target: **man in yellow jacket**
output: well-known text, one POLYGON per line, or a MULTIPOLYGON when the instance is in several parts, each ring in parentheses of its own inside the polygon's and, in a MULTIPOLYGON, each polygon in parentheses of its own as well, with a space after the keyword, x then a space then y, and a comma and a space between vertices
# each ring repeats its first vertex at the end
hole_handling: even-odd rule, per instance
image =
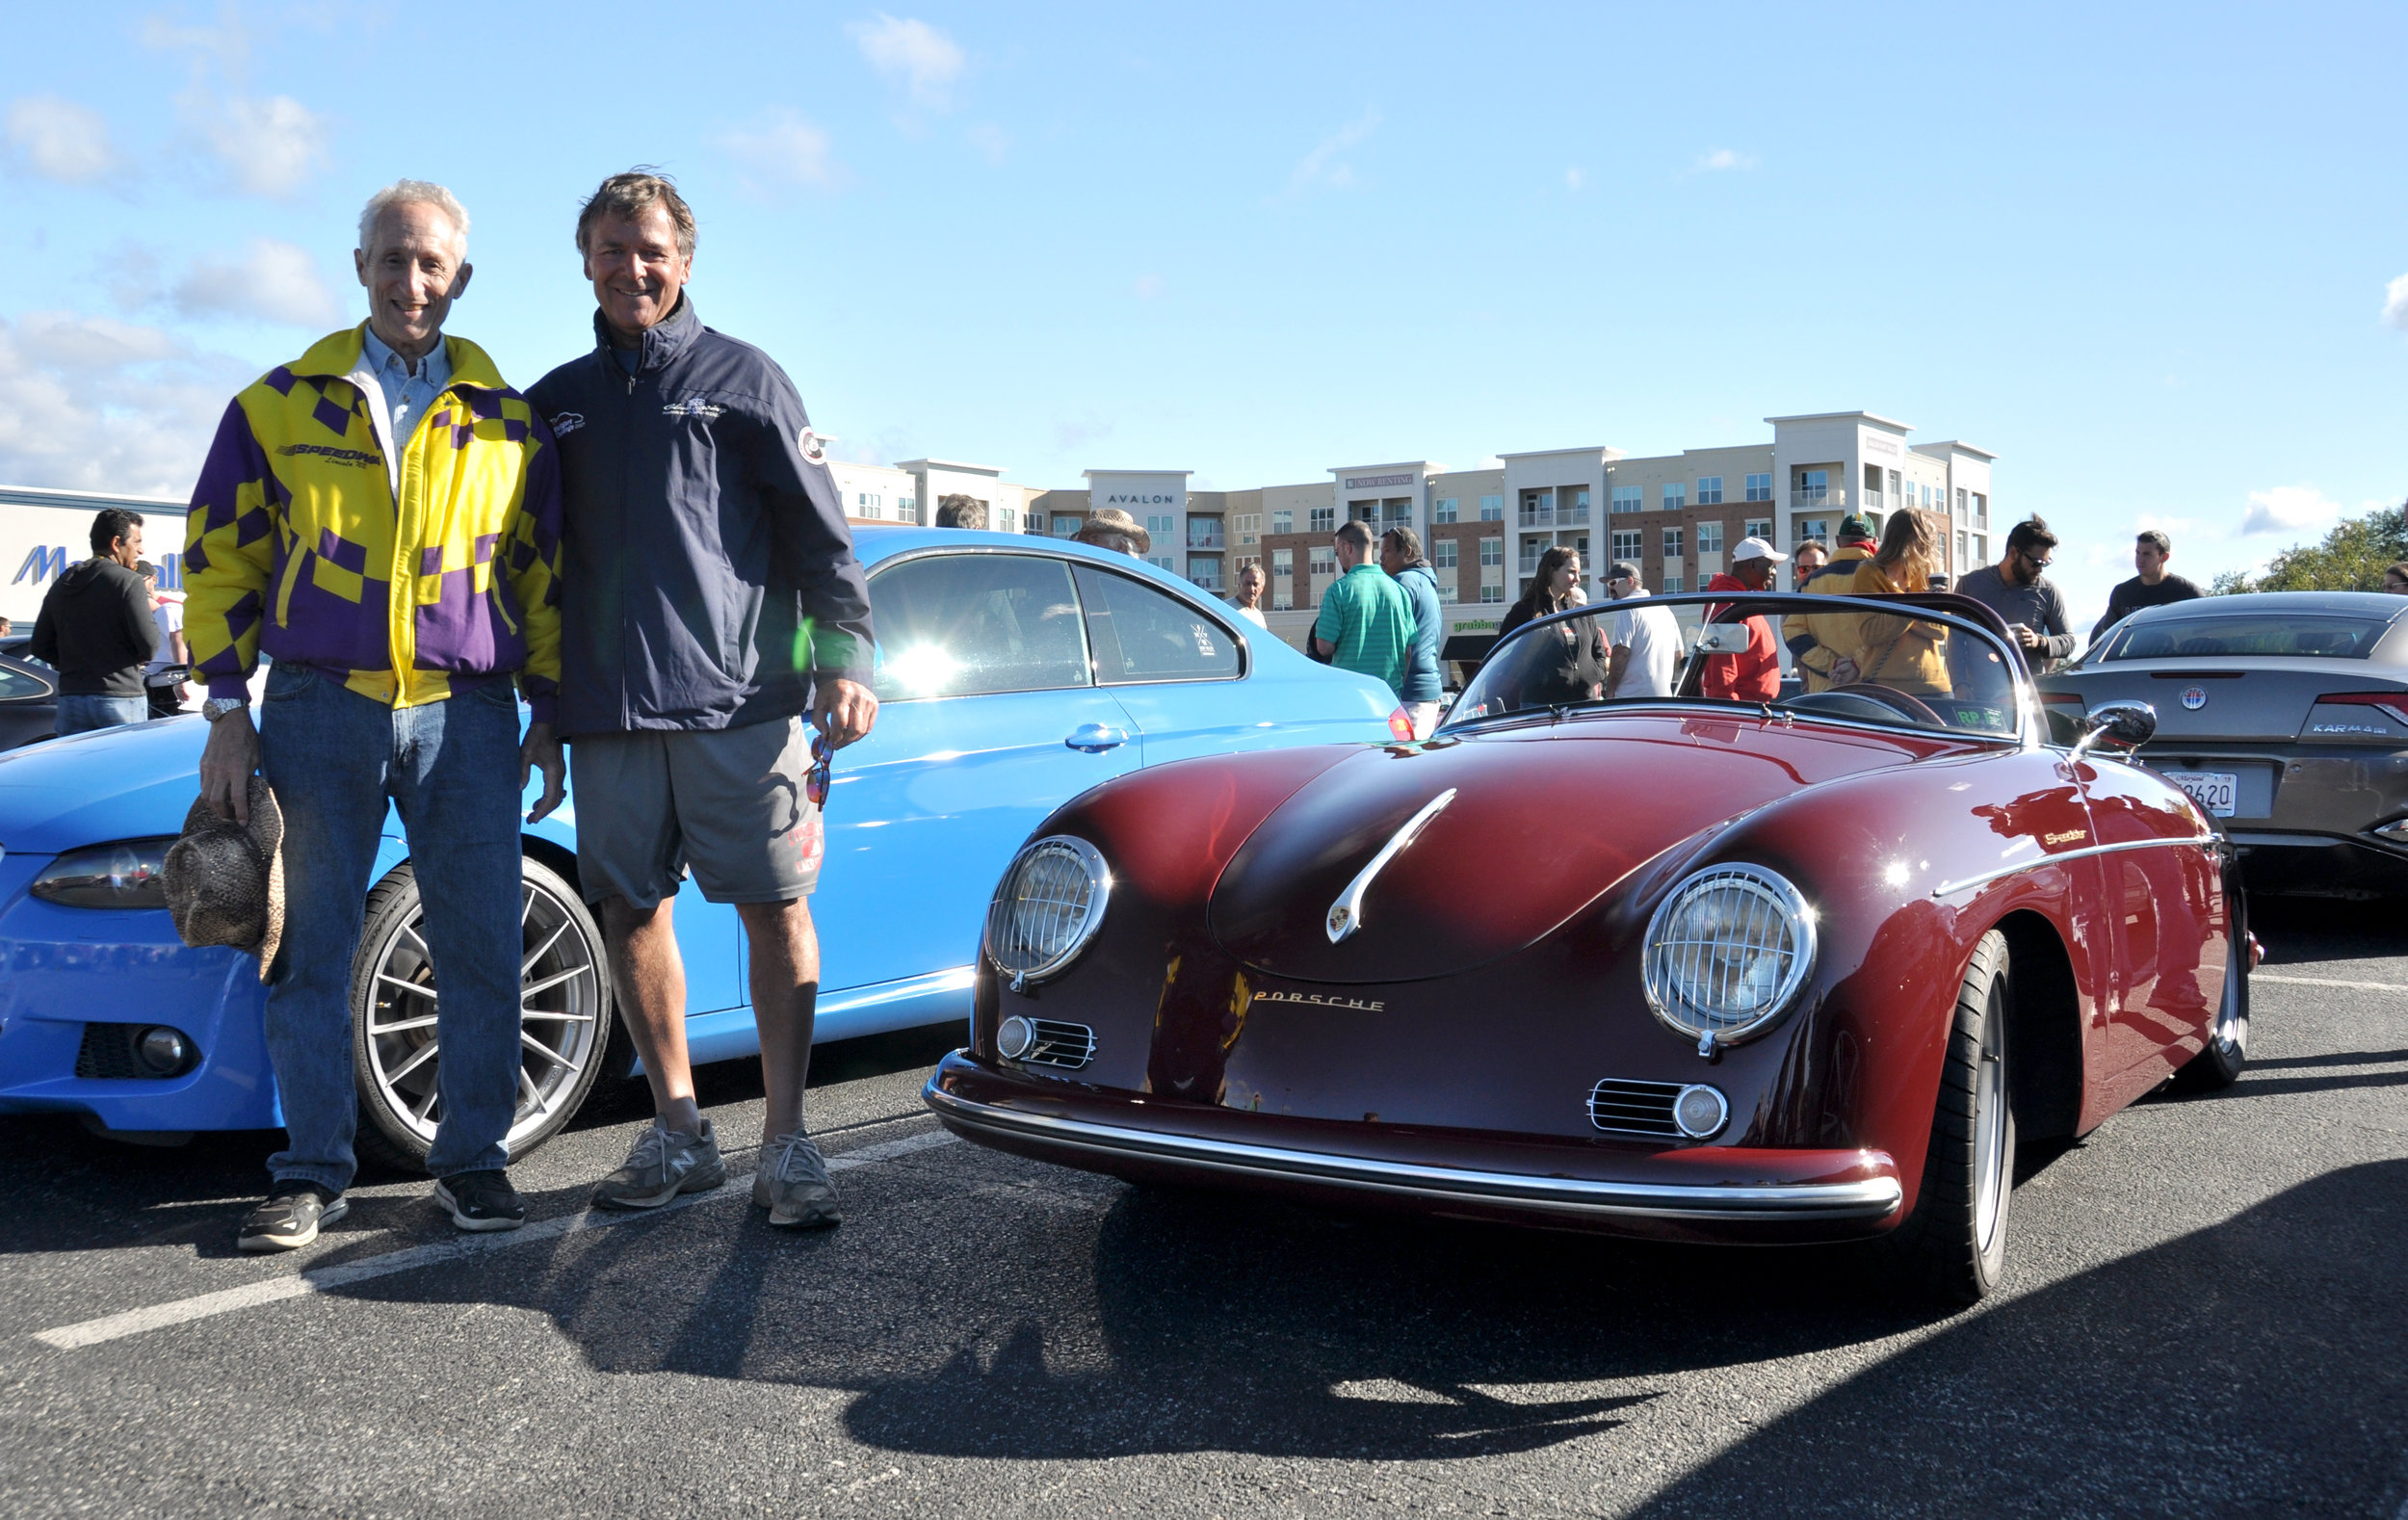
POLYGON ((381 1074, 437 1126, 427 1160, 437 1201, 462 1230, 515 1229, 526 1214, 504 1170, 520 1081, 520 799, 535 769, 545 778, 532 821, 559 803, 563 774, 552 712, 560 672, 560 485, 554 439, 480 348, 440 331, 450 306, 468 285, 467 214, 442 186, 404 179, 372 197, 361 217, 354 264, 371 300, 367 323, 326 338, 241 392, 227 408, 193 498, 186 534, 187 634, 211 726, 200 768, 201 795, 222 815, 247 818, 249 776, 264 773, 281 815, 286 926, 264 1017, 289 1143, 268 1162, 275 1182, 239 1235, 243 1250, 295 1249, 343 1215, 355 1162, 352 965, 388 802, 405 825, 424 920, 416 930, 439 975, 404 1007, 432 1023, 436 1041, 396 1058, 381 1074), (262 654, 273 662, 255 729, 247 685, 262 654), (513 675, 532 714, 523 742, 513 675))

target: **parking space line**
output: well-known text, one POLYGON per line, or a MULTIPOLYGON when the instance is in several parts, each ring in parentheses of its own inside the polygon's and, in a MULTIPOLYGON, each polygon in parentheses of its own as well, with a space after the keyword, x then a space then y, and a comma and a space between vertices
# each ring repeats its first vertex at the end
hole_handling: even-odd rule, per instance
POLYGON ((2251 981, 2284 984, 2408 993, 2408 984, 2283 975, 2258 970, 2251 973, 2251 981))
MULTIPOLYGON (((588 1210, 528 1224, 517 1231, 461 1237, 133 1310, 34 1333, 35 1339, 59 1350, 75 1350, 178 1324, 298 1297, 320 1295, 380 1276, 465 1260, 593 1229, 654 1219, 694 1205, 749 1197, 749 1190, 739 1187, 758 1168, 730 1169, 727 1184, 710 1192, 685 1195, 654 1209, 639 1211, 588 1210)), ((937 1130, 870 1145, 826 1159, 830 1173, 874 1165, 956 1141, 952 1133, 937 1130)))

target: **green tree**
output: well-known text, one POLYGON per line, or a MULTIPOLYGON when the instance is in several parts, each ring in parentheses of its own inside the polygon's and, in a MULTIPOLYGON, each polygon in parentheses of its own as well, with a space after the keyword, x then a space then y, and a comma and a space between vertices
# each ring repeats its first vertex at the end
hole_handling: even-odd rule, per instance
POLYGON ((2317 590, 2381 591, 2387 565, 2408 559, 2408 506, 2383 509, 2365 517, 2340 523, 2316 545, 2295 545, 2273 558, 2264 573, 2253 578, 2240 571, 2228 571, 2213 578, 2212 594, 2258 591, 2314 590, 2317 590))

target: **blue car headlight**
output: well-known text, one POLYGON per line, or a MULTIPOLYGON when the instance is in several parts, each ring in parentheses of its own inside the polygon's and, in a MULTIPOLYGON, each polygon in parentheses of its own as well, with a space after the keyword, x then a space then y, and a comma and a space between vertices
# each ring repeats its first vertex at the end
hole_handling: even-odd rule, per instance
POLYGON ((33 896, 61 905, 98 908, 165 908, 163 864, 173 837, 118 842, 84 848, 61 854, 39 874, 29 889, 33 896))

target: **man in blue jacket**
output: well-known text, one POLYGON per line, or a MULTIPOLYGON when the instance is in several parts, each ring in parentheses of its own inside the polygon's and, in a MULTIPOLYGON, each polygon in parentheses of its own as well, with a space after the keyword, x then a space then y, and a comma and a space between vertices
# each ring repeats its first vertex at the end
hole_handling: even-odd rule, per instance
POLYGON ((1410 527, 1398 526, 1384 533, 1380 546, 1382 569, 1402 588, 1415 616, 1415 633, 1400 699, 1413 725, 1415 739, 1426 739, 1434 727, 1443 692, 1438 659, 1444 634, 1443 604, 1417 534, 1410 527))
POLYGON ((735 904, 747 934, 750 995, 760 1040, 768 1111, 753 1200, 779 1225, 828 1225, 839 1218, 835 1191, 801 1116, 819 978, 818 946, 807 903, 821 866, 827 753, 869 733, 877 704, 868 687, 873 642, 867 588, 821 447, 791 380, 765 353, 703 327, 683 292, 692 272, 696 223, 673 185, 661 175, 631 171, 607 178, 580 213, 576 237, 597 302, 594 349, 549 374, 528 393, 559 441, 563 492, 563 667, 558 730, 570 744, 581 889, 601 907, 618 998, 652 1088, 657 1120, 595 1194, 605 1206, 649 1208, 726 1180, 715 1135, 696 1105, 684 1032, 684 974, 671 927, 671 902, 690 865, 706 899, 735 904), (806 750, 804 714, 819 730, 806 750))

